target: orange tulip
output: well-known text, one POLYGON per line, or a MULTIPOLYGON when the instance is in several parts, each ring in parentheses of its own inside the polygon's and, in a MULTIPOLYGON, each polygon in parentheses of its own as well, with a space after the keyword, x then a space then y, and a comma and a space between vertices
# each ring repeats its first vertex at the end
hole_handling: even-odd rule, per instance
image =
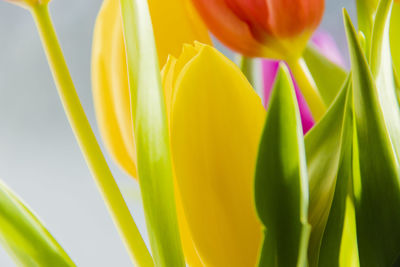
POLYGON ((223 43, 234 50, 248 56, 267 57, 281 59, 286 59, 289 57, 296 57, 300 55, 313 31, 316 29, 320 22, 323 14, 324 4, 324 0, 192 0, 198 11, 213 34, 223 43))

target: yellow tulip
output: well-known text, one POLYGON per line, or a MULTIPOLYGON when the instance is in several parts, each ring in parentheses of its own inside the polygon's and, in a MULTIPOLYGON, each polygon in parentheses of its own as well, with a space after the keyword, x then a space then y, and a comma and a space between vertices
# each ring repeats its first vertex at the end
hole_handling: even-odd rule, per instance
MULTIPOLYGON (((126 60, 119 0, 105 0, 97 19, 94 36, 92 64, 92 75, 94 102, 99 129, 107 149, 114 159, 129 175, 136 178, 136 154, 131 120, 126 60)), ((159 58, 160 66, 163 66, 169 54, 178 56, 184 43, 192 43, 196 41, 211 44, 207 30, 195 12, 189 1, 185 0, 148 0, 159 58)))
POLYGON ((163 81, 166 98, 166 106, 170 108, 170 135, 172 154, 179 197, 182 202, 184 214, 190 235, 199 256, 205 266, 256 266, 261 239, 261 226, 254 207, 253 190, 253 178, 258 145, 265 117, 265 111, 259 98, 238 68, 214 48, 198 44, 194 48, 186 46, 180 59, 171 58, 164 69, 163 81))
MULTIPOLYGON (((148 0, 155 36, 160 66, 164 66, 162 73, 162 81, 170 130, 172 157, 174 162, 176 203, 181 237, 186 260, 190 266, 254 266, 257 261, 261 239, 261 225, 257 217, 253 201, 253 176, 259 138, 261 134, 265 113, 261 101, 239 69, 231 62, 216 50, 206 45, 183 45, 197 40, 206 43, 211 44, 206 28, 201 23, 189 1, 185 0, 162 1, 158 0, 148 0)), ((96 24, 93 55, 93 91, 97 118, 101 134, 108 150, 120 166, 132 176, 136 177, 136 156, 130 109, 125 52, 120 9, 118 0, 105 0, 96 24)))
MULTIPOLYGON (((126 59, 119 0, 105 0, 97 19, 95 28, 93 48, 92 69, 93 97, 98 125, 104 142, 107 149, 116 162, 132 177, 137 178, 135 144, 130 109, 126 59)), ((172 0, 168 1, 158 0, 149 0, 149 4, 158 52, 160 66, 163 66, 169 54, 178 56, 184 43, 192 43, 196 41, 212 44, 207 30, 195 12, 189 1, 185 0, 172 0)), ((181 215, 179 223, 184 252, 189 263, 193 266, 202 266, 194 248, 183 217, 181 215)), ((177 210, 182 209, 179 199, 177 201, 177 210)))

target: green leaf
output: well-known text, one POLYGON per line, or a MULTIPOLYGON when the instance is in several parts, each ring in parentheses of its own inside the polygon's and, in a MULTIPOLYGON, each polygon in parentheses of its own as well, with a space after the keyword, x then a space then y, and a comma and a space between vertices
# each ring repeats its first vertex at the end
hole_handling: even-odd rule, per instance
MULTIPOLYGON (((350 87, 347 91, 346 107, 344 115, 343 122, 340 146, 340 155, 336 178, 336 182, 332 204, 330 208, 329 215, 324 231, 319 254, 318 266, 325 267, 333 267, 340 266, 340 257, 343 233, 345 224, 346 208, 347 201, 350 191, 350 185, 352 174, 352 152, 353 128, 352 91, 350 87)), ((355 244, 344 244, 350 246, 348 250, 353 249, 350 247, 355 244)), ((346 265, 351 258, 349 258, 346 263, 346 265)))
POLYGON ((342 132, 343 121, 347 92, 349 88, 350 80, 349 76, 340 92, 325 115, 308 133, 305 137, 305 147, 307 162, 309 181, 310 198, 309 211, 309 221, 312 227, 309 245, 309 262, 310 266, 317 266, 320 246, 326 224, 329 214, 335 189, 335 185, 339 166, 340 152, 340 147, 342 132))
POLYGON ((365 46, 367 54, 368 56, 369 54, 371 43, 371 38, 374 21, 375 16, 377 7, 380 0, 356 0, 357 6, 357 11, 358 21, 359 31, 361 31, 365 37, 366 42, 365 46))
POLYGON ((357 226, 357 236, 361 266, 392 266, 400 252, 400 202, 399 169, 387 130, 372 75, 357 38, 357 34, 347 13, 344 13, 344 19, 352 65, 353 77, 354 114, 356 129, 357 145, 354 156, 353 185, 354 189, 357 226))
POLYGON ((260 258, 259 266, 307 266, 307 251, 310 228, 307 222, 308 210, 308 182, 302 130, 300 117, 294 90, 289 71, 285 65, 281 64, 276 80, 267 115, 265 127, 259 149, 255 179, 255 195, 257 214, 266 228, 263 248, 260 258))
POLYGON ((121 7, 123 20, 125 41, 127 52, 128 72, 131 100, 131 108, 136 145, 138 173, 142 195, 146 221, 149 234, 152 252, 156 266, 185 266, 183 254, 181 246, 175 206, 173 176, 169 143, 169 137, 163 93, 153 32, 147 1, 137 0, 121 0, 121 7))
POLYGON ((18 265, 23 266, 46 266, 50 267, 57 266, 76 266, 73 262, 62 248, 46 229, 36 216, 29 209, 4 183, 0 181, 0 241, 4 247, 18 265))
MULTIPOLYGON (((394 67, 394 71, 396 76, 397 85, 396 87, 399 91, 400 87, 400 53, 400 3, 395 2, 393 6, 391 18, 390 33, 390 42, 392 58, 394 67)), ((399 93, 397 90, 398 94, 399 96, 399 93)))
POLYGON ((309 45, 304 52, 303 56, 306 63, 312 75, 320 93, 326 106, 330 106, 335 99, 347 77, 347 73, 344 69, 332 62, 310 45, 309 45))
POLYGON ((400 159, 400 111, 397 99, 395 81, 393 70, 393 66, 391 58, 389 34, 390 22, 390 16, 393 4, 393 0, 381 0, 376 14, 374 27, 373 30, 370 63, 372 73, 375 79, 378 94, 383 113, 384 118, 388 131, 389 135, 398 159, 400 159))

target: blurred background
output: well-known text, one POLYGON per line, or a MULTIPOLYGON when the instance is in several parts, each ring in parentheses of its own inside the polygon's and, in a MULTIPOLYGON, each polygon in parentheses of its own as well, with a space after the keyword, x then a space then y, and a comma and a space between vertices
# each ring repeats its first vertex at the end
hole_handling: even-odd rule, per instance
MULTIPOLYGON (((35 211, 78 266, 92 266, 101 267, 116 266, 120 267, 131 266, 128 256, 120 240, 86 165, 66 119, 49 71, 39 38, 29 13, 25 10, 0 0, 0 178, 14 190, 35 211)), ((90 68, 92 35, 96 16, 103 0, 52 0, 51 9, 55 25, 80 98, 95 132, 99 138, 95 119, 91 94, 90 68)), ((342 20, 342 8, 346 7, 355 19, 354 0, 326 0, 326 11, 321 27, 333 35, 347 62, 347 51, 342 20)), ((137 183, 118 169, 108 156, 108 161, 137 223, 142 233, 146 234, 139 189, 137 183)), ((4 250, 0 246, 0 267, 15 266, 4 250)))

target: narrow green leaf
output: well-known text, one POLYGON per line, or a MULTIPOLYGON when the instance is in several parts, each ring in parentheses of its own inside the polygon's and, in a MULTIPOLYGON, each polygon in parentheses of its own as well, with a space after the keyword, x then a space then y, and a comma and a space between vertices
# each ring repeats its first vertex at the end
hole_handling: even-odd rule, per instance
POLYGON ((318 266, 325 267, 335 267, 340 266, 340 256, 342 240, 345 222, 347 197, 348 197, 350 190, 349 184, 350 185, 352 173, 352 155, 353 127, 352 92, 351 88, 347 90, 346 108, 344 115, 343 122, 340 146, 340 155, 333 199, 321 244, 319 256, 318 266))
POLYGON ((260 258, 259 266, 307 266, 307 251, 310 228, 307 222, 308 210, 308 182, 301 122, 293 85, 287 66, 281 64, 276 80, 267 115, 265 127, 259 149, 255 179, 255 196, 257 213, 265 228, 264 246, 260 258))
POLYGON ((382 110, 371 72, 357 38, 357 34, 346 11, 344 19, 352 65, 353 77, 354 115, 356 128, 357 146, 358 155, 353 154, 355 163, 353 167, 353 180, 357 226, 357 236, 361 266, 392 266, 400 252, 400 202, 399 169, 386 127, 382 110))
POLYGON ((343 120, 347 93, 350 83, 350 77, 348 77, 340 92, 325 115, 310 131, 305 137, 305 147, 307 162, 309 181, 310 198, 309 211, 309 221, 312 227, 309 245, 309 262, 310 266, 317 266, 320 246, 326 224, 329 214, 335 189, 335 185, 339 166, 340 154, 340 147, 342 132, 343 120))
POLYGON ((125 41, 127 50, 128 71, 131 100, 131 108, 136 145, 139 182, 141 189, 146 220, 152 251, 156 266, 185 266, 180 240, 176 211, 174 195, 173 176, 169 144, 169 138, 164 101, 157 56, 151 21, 147 1, 137 0, 121 0, 121 7, 123 20, 125 41))
POLYGON ((347 73, 344 69, 332 62, 310 45, 309 45, 304 52, 303 56, 306 63, 317 85, 320 94, 326 106, 330 106, 333 101, 334 101, 347 77, 347 73))
POLYGON ((62 248, 46 229, 36 216, 29 209, 4 183, 0 181, 0 241, 4 247, 18 265, 23 266, 46 266, 50 267, 57 266, 76 266, 73 262, 62 248))
POLYGON ((395 79, 393 71, 393 64, 391 58, 389 33, 391 12, 393 4, 393 0, 381 0, 377 12, 374 25, 372 38, 370 64, 372 73, 375 79, 379 98, 383 113, 384 118, 390 138, 396 153, 398 161, 400 158, 400 111, 396 93, 395 79))
POLYGON ((378 4, 380 0, 356 0, 357 8, 357 12, 359 31, 361 31, 365 37, 366 42, 365 44, 365 48, 368 56, 370 49, 372 32, 375 15, 378 4))
POLYGON ((400 3, 396 2, 395 2, 393 6, 391 18, 390 33, 390 41, 392 57, 396 75, 397 75, 397 79, 399 80, 400 74, 400 3))

